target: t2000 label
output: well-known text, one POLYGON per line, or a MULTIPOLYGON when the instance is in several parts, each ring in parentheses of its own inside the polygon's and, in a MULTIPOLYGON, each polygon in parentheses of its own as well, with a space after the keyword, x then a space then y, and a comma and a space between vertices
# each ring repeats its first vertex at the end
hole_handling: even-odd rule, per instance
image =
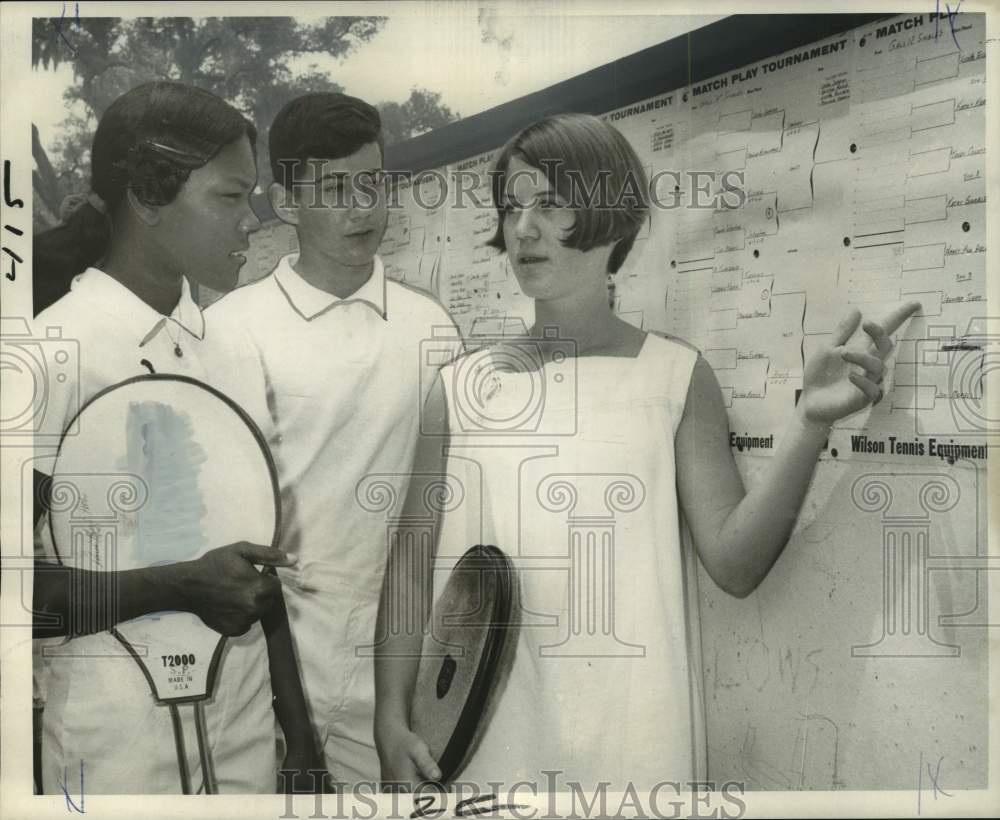
POLYGON ((195 654, 172 654, 161 656, 164 667, 186 667, 195 664, 195 654))

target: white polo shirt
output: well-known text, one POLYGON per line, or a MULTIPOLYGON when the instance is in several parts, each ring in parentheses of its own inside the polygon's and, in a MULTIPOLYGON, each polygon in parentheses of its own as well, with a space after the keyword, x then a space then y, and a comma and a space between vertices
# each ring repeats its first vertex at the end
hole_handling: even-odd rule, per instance
MULTIPOLYGON (((261 396, 263 377, 242 332, 223 334, 213 331, 207 336, 203 313, 191 297, 187 279, 182 280, 182 294, 170 317, 161 315, 122 284, 94 267, 75 277, 68 293, 35 318, 33 337, 54 350, 47 364, 51 372, 42 416, 35 439, 35 455, 54 457, 62 433, 82 406, 104 388, 132 377, 148 374, 151 366, 155 372, 182 375, 206 382, 241 405, 267 436, 270 417, 261 396)), ((48 474, 52 466, 51 459, 41 458, 35 468, 48 474)))
MULTIPOLYGON (((169 317, 159 314, 118 281, 94 267, 74 278, 71 291, 34 319, 33 338, 44 340, 49 386, 35 440, 35 469, 51 474, 60 435, 82 406, 102 390, 131 377, 155 372, 183 375, 205 382, 237 402, 268 436, 269 415, 262 399, 263 376, 255 356, 240 333, 208 329, 184 279, 180 299, 169 317)), ((56 793, 66 765, 71 772, 85 759, 88 793, 175 793, 181 791, 169 711, 156 704, 140 668, 108 631, 64 641, 47 666, 43 744, 43 787, 46 793, 56 793)), ((273 790, 275 766, 273 719, 266 641, 259 622, 244 635, 227 640, 213 697, 206 703, 206 718, 220 792, 252 792, 273 790)), ((183 717, 186 749, 195 786, 201 778, 191 719, 183 717)), ((48 526, 40 527, 41 553, 51 561, 56 558, 48 526)))
POLYGON ((295 254, 283 258, 269 277, 231 292, 206 312, 212 328, 244 327, 249 331, 262 363, 274 428, 272 445, 282 487, 283 549, 298 556, 296 567, 280 570, 301 677, 316 735, 330 771, 346 782, 378 780, 380 767, 373 736, 374 675, 372 655, 360 648, 372 646, 387 550, 389 520, 400 512, 409 483, 422 406, 439 369, 461 351, 459 332, 443 307, 425 293, 386 278, 381 260, 376 257, 370 279, 346 300, 314 288, 294 271, 295 254))
POLYGON ((313 287, 294 271, 297 253, 283 257, 270 276, 229 293, 206 311, 213 329, 244 328, 249 334, 263 365, 274 429, 272 449, 277 461, 283 496, 283 549, 299 556, 297 565, 282 572, 285 582, 306 590, 331 590, 346 585, 370 595, 377 602, 386 561, 386 519, 401 508, 411 470, 422 405, 438 369, 461 352, 460 335, 446 310, 428 294, 386 278, 381 260, 376 256, 372 275, 360 289, 344 300, 313 287), (379 497, 372 496, 361 482, 371 476, 380 476, 379 497))

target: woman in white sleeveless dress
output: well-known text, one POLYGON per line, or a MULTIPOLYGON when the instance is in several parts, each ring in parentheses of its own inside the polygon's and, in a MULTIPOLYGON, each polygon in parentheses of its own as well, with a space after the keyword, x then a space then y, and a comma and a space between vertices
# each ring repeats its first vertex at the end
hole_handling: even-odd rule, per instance
MULTIPOLYGON (((641 162, 620 132, 593 116, 563 114, 540 121, 515 136, 500 152, 492 187, 500 223, 491 244, 508 254, 523 292, 535 299, 535 323, 527 336, 472 352, 443 370, 428 402, 407 503, 412 514, 423 514, 428 482, 444 471, 442 435, 450 447, 447 473, 475 464, 462 480, 481 484, 483 505, 480 528, 448 517, 437 530, 469 544, 481 537, 505 549, 519 571, 521 625, 509 677, 495 700, 488 726, 459 778, 503 789, 525 780, 544 792, 608 782, 612 791, 651 790, 661 783, 686 785, 707 775, 694 554, 721 589, 743 598, 763 580, 788 539, 832 422, 882 398, 883 362, 892 347, 889 335, 919 306, 906 304, 881 324, 869 321, 848 350, 862 317, 852 310, 805 368, 802 397, 763 478, 747 493, 732 457, 723 398, 710 366, 686 343, 643 332, 617 318, 608 307, 607 276, 621 268, 648 213, 647 185, 641 162)), ((393 626, 376 659, 376 733, 385 780, 415 782, 440 776, 425 743, 409 729, 409 712, 421 636, 393 626)), ((431 598, 404 547, 397 545, 388 562, 386 589, 409 588, 414 608, 431 598)), ((385 636, 389 608, 384 592, 379 635, 385 636)), ((412 618, 423 624, 427 605, 412 618)))

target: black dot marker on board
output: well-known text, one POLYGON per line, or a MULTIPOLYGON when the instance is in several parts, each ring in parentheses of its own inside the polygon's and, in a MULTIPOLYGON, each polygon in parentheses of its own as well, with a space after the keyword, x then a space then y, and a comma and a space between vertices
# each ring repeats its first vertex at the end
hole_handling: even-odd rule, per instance
POLYGON ((859 45, 863 48, 866 44, 866 38, 862 37, 859 42, 859 45))
POLYGON ((676 268, 676 260, 671 260, 670 264, 672 268, 676 268))
POLYGON ((831 454, 834 458, 838 457, 838 452, 837 448, 832 448, 831 450, 831 454))
POLYGON ((971 228, 970 223, 966 221, 962 225, 962 229, 964 232, 968 232, 971 228))
POLYGON ((857 147, 855 143, 851 143, 850 148, 851 149, 849 149, 851 153, 856 153, 857 149, 857 147))
POLYGON ((759 258, 760 254, 760 253, 759 249, 754 249, 753 254, 754 258, 759 258))
POLYGON ((843 243, 845 247, 849 247, 851 244, 851 239, 848 237, 844 237, 843 242, 843 243))

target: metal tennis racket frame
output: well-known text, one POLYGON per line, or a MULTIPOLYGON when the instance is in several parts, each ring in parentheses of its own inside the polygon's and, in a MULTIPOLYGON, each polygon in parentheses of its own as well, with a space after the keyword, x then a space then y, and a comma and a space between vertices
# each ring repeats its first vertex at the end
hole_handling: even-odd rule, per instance
MULTIPOLYGON (((170 712, 183 794, 192 794, 182 725, 178 704, 192 703, 199 756, 202 768, 204 790, 206 794, 216 794, 217 790, 209 746, 203 704, 213 693, 220 660, 227 638, 221 634, 210 661, 205 694, 165 700, 158 697, 153 679, 140 656, 125 636, 114 626, 108 632, 120 642, 135 661, 146 680, 157 703, 166 706, 170 712)), ((150 373, 128 378, 102 389, 84 403, 67 426, 66 430, 72 429, 77 420, 90 405, 109 393, 134 383, 159 381, 184 383, 203 389, 226 404, 247 426, 260 449, 267 467, 271 483, 275 514, 274 532, 270 546, 275 549, 280 541, 282 520, 279 487, 276 465, 262 432, 245 410, 219 390, 195 378, 183 375, 150 373)), ((50 515, 48 518, 50 534, 57 561, 64 566, 50 515)), ((57 464, 66 436, 65 430, 61 436, 56 457, 57 464)), ((272 567, 264 571, 276 574, 272 567)))

